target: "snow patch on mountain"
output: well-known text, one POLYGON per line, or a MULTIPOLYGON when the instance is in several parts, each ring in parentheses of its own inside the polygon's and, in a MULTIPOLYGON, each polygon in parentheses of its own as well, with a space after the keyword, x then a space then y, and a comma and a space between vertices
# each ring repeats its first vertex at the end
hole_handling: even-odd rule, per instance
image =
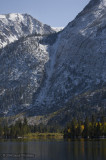
POLYGON ((51 28, 57 32, 61 31, 65 28, 63 27, 53 27, 51 28))
POLYGON ((12 21, 17 21, 18 19, 19 22, 23 22, 24 20, 24 15, 15 13, 12 13, 11 15, 10 13, 8 19, 12 21))

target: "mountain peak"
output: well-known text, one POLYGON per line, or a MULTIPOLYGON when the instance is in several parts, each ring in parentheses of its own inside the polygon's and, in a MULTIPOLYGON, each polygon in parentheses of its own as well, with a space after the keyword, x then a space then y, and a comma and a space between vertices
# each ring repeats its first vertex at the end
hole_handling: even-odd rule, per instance
POLYGON ((19 13, 10 13, 12 14, 8 14, 8 17, 9 19, 14 21, 18 19, 19 20, 23 21, 24 19, 23 15, 19 13))
POLYGON ((29 15, 25 13, 26 14, 16 13, 11 13, 9 14, 4 14, 0 15, 0 48, 1 48, 12 42, 13 42, 24 36, 27 36, 33 34, 48 34, 56 32, 49 26, 42 23, 36 19, 29 15))
POLYGON ((95 7, 95 5, 101 5, 102 7, 106 7, 106 0, 91 0, 85 8, 85 9, 88 8, 95 7))
POLYGON ((29 17, 41 23, 41 22, 34 18, 30 15, 26 13, 10 13, 6 14, 2 14, 0 15, 0 19, 8 19, 12 21, 24 21, 25 17, 29 18, 27 17, 29 17))
POLYGON ((105 6, 106 8, 106 0, 90 0, 90 1, 85 7, 76 17, 77 18, 81 17, 87 14, 88 16, 88 12, 91 16, 95 14, 96 17, 100 15, 101 14, 99 13, 104 14, 105 10, 106 12, 105 6))

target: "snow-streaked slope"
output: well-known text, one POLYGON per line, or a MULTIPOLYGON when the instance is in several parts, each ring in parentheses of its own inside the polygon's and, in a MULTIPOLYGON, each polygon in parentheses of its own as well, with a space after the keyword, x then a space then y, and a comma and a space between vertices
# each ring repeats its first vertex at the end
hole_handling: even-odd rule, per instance
POLYGON ((5 46, 10 43, 16 41, 14 40, 18 40, 21 37, 36 33, 37 34, 48 34, 56 32, 49 26, 44 24, 43 24, 29 15, 27 14, 23 14, 11 13, 13 14, 1 15, 0 16, 0 48, 5 46))
MULTIPOLYGON (((101 0, 96 1, 92 0, 85 8, 76 18, 75 20, 69 23, 67 27, 63 30, 59 37, 59 42, 57 39, 56 50, 51 54, 55 54, 55 64, 53 65, 52 74, 50 78, 49 77, 49 82, 48 85, 43 86, 43 93, 44 97, 42 100, 44 101, 38 101, 38 103, 35 96, 35 104, 33 108, 34 109, 36 113, 36 107, 40 108, 41 106, 43 111, 49 107, 51 111, 52 110, 56 108, 62 107, 68 102, 70 98, 81 93, 94 88, 98 86, 103 85, 106 83, 106 8, 105 4, 106 0, 101 0), (44 92, 45 89, 45 94, 44 92)), ((48 80, 47 78, 47 81, 45 79, 45 84, 48 80)), ((41 91, 40 96, 42 92, 42 88, 41 87, 41 91)))
POLYGON ((37 90, 40 86, 44 77, 45 71, 45 64, 48 62, 49 58, 47 50, 49 46, 40 44, 39 41, 41 41, 42 37, 40 36, 32 36, 24 38, 23 38, 16 42, 11 44, 3 49, 2 50, 0 56, 0 105, 1 113, 4 114, 10 113, 9 114, 15 114, 24 110, 29 107, 32 103, 33 99, 33 95, 35 94, 37 90))

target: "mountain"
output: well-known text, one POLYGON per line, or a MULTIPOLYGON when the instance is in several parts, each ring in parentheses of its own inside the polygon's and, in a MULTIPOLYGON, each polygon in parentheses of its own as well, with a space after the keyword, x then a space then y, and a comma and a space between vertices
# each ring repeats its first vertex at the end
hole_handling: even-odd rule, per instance
POLYGON ((80 14, 76 17, 74 21, 70 22, 64 30, 60 34, 55 44, 55 50, 53 53, 53 57, 51 57, 51 61, 49 65, 50 65, 49 72, 48 71, 48 67, 46 73, 47 73, 47 77, 45 81, 45 85, 42 87, 38 96, 35 96, 36 101, 35 102, 35 106, 34 108, 36 114, 36 106, 42 106, 44 112, 46 107, 51 110, 56 110, 56 109, 64 106, 73 96, 81 94, 89 90, 94 89, 99 87, 97 86, 104 86, 106 83, 106 35, 105 37, 106 31, 106 0, 98 1, 93 0, 88 4, 80 14))
POLYGON ((91 0, 88 5, 84 8, 82 12, 78 14, 76 18, 65 27, 62 31, 57 33, 53 33, 49 35, 29 35, 20 39, 12 44, 8 45, 0 51, 0 92, 1 116, 20 115, 18 116, 26 115, 32 118, 37 120, 36 117, 41 116, 46 117, 42 120, 50 122, 57 120, 62 122, 69 113, 70 117, 77 116, 78 114, 82 117, 94 113, 106 113, 106 55, 106 0, 91 0), (51 115, 55 114, 56 116, 51 115))
POLYGON ((0 16, 0 48, 5 46, 16 40, 17 40, 21 37, 24 37, 31 34, 48 34, 56 32, 49 26, 45 24, 43 24, 37 20, 35 19, 31 16, 27 14, 23 14, 11 13, 13 14, 1 15, 0 16))

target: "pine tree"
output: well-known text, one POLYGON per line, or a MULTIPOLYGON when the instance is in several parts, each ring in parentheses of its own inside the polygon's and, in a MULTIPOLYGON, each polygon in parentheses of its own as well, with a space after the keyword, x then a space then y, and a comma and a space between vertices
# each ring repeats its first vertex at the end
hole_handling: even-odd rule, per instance
POLYGON ((1 124, 0 125, 0 137, 3 137, 3 128, 1 124))
POLYGON ((101 135, 101 129, 100 122, 98 122, 96 129, 96 136, 98 139, 101 135))
POLYGON ((9 138, 9 129, 7 124, 5 124, 4 129, 4 138, 9 138))
POLYGON ((96 135, 96 118, 93 114, 92 116, 91 123, 90 134, 91 138, 94 138, 96 135))
POLYGON ((77 124, 77 120, 74 118, 71 123, 71 134, 72 138, 75 138, 76 136, 76 132, 77 124))
POLYGON ((102 116, 101 121, 101 133, 102 131, 101 135, 104 136, 105 134, 105 118, 106 117, 102 116))
POLYGON ((81 127, 81 122, 82 121, 78 120, 78 125, 76 131, 76 135, 77 137, 81 137, 82 132, 81 127))
POLYGON ((84 123, 84 129, 83 134, 86 139, 87 137, 88 139, 90 130, 89 125, 89 121, 87 116, 84 123))

